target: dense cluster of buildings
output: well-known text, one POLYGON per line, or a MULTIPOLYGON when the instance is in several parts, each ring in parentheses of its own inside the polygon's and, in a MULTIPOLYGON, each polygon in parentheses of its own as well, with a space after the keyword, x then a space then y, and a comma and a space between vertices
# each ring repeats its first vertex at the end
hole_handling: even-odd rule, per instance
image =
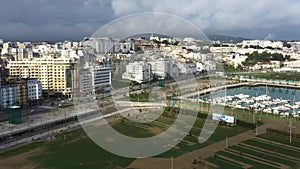
POLYGON ((287 58, 285 61, 271 60, 267 62, 259 62, 246 68, 254 70, 268 69, 279 72, 282 71, 296 71, 300 72, 300 42, 288 42, 261 40, 246 40, 240 43, 225 43, 213 42, 213 46, 203 41, 191 38, 177 39, 179 38, 163 38, 151 35, 149 39, 143 37, 121 40, 104 37, 98 38, 85 38, 79 42, 73 42, 69 41, 53 43, 7 42, 0 40, 1 93, 0 97, 1 108, 5 108, 11 106, 25 106, 39 102, 42 98, 54 96, 64 98, 71 98, 75 95, 86 95, 99 93, 110 90, 113 79, 126 79, 139 83, 143 83, 158 79, 165 79, 183 77, 187 74, 202 74, 212 73, 217 71, 217 62, 221 62, 236 67, 245 67, 244 63, 250 53, 254 52, 261 53, 265 52, 270 53, 277 53, 287 58))
POLYGON ((209 49, 209 46, 201 44, 201 41, 191 38, 180 39, 166 38, 162 38, 151 36, 149 41, 148 41, 134 45, 141 50, 141 51, 137 60, 129 62, 126 66, 122 78, 141 83, 161 78, 165 79, 183 77, 187 74, 203 74, 204 72, 215 71, 216 69, 216 62, 213 57, 213 54, 209 52, 205 52, 209 49))
POLYGON ((221 61, 236 68, 240 67, 252 70, 260 70, 283 71, 299 71, 300 65, 298 61, 300 58, 300 42, 285 42, 281 41, 259 40, 245 40, 240 43, 230 43, 222 44, 218 42, 215 42, 215 46, 210 48, 213 54, 221 61), (273 54, 278 54, 283 56, 287 60, 283 61, 279 61, 275 59, 264 62, 259 62, 254 65, 249 66, 245 66, 244 63, 248 57, 249 54, 254 54, 252 53, 256 52, 260 54, 264 53, 273 54))
POLYGON ((33 44, 29 42, 19 43, 21 42, 5 42, 5 43, 0 44, 1 62, 1 105, 1 112, 11 106, 15 106, 28 107, 33 105, 40 104, 45 96, 54 95, 62 95, 70 98, 72 90, 72 76, 71 76, 75 60, 79 52, 74 49, 78 47, 78 43, 74 42, 57 43, 51 45, 47 43, 41 43, 33 44), (74 46, 73 50, 68 49, 68 46, 74 46))
POLYGON ((25 79, 21 79, 5 80, 0 82, 0 90, 1 96, 0 94, 1 106, 1 111, 2 111, 8 108, 8 107, 17 105, 23 107, 27 107, 35 105, 40 104, 42 97, 42 84, 37 80, 39 79, 32 79, 29 78, 25 79))
POLYGON ((50 94, 53 93, 62 94, 68 97, 71 97, 72 87, 72 82, 71 75, 74 68, 75 61, 69 58, 49 58, 45 57, 43 58, 37 58, 25 59, 17 61, 8 61, 7 67, 9 70, 11 78, 34 78, 39 79, 42 85, 42 89, 50 94))

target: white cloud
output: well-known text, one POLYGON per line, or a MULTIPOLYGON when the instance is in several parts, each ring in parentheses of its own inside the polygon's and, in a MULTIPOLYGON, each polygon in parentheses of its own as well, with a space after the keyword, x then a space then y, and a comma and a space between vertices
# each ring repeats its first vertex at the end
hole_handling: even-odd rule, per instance
POLYGON ((124 15, 126 14, 144 11, 165 12, 181 16, 192 21, 204 29, 227 30, 247 29, 247 30, 263 28, 287 26, 295 26, 300 24, 300 2, 296 0, 277 1, 271 0, 230 0, 166 0, 162 1, 158 0, 149 1, 133 0, 112 0, 112 6, 116 15, 124 15))
POLYGON ((124 15, 141 12, 164 12, 180 16, 191 21, 208 34, 217 34, 241 36, 252 38, 262 38, 270 33, 277 38, 300 39, 300 11, 300 1, 296 0, 275 1, 273 0, 178 0, 72 0, 71 2, 58 0, 10 0, 8 1, 1 1, 0 10, 0 36, 5 39, 12 39, 17 40, 23 37, 29 40, 45 39, 49 37, 48 35, 57 35, 55 36, 49 36, 54 39, 67 39, 69 38, 80 39, 83 34, 92 34, 94 30, 116 18, 124 15))
POLYGON ((153 13, 143 13, 135 14, 119 18, 119 19, 112 22, 99 29, 93 36, 96 37, 106 37, 108 36, 112 38, 124 39, 124 38, 135 35, 145 33, 155 33, 169 36, 174 37, 183 38, 188 36, 190 37, 194 37, 198 39, 207 40, 203 33, 196 27, 192 24, 186 20, 176 16, 159 12, 153 13))

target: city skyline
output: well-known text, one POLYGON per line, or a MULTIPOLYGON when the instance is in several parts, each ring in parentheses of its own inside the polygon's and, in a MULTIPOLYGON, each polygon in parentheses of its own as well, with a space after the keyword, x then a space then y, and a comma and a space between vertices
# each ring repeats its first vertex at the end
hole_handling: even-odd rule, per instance
POLYGON ((197 1, 193 0, 189 1, 166 1, 162 2, 156 1, 125 1, 115 0, 111 1, 105 0, 77 0, 70 2, 53 1, 43 0, 19 1, 5 1, 1 3, 0 12, 0 37, 7 41, 46 41, 81 40, 83 37, 90 36, 101 27, 115 19, 130 14, 142 12, 163 12, 179 16, 184 18, 198 26, 206 35, 222 35, 255 39, 286 40, 300 40, 299 27, 300 23, 297 18, 299 17, 298 7, 300 7, 300 3, 294 0, 284 1, 286 2, 258 1, 226 1, 222 0, 210 1, 197 1))

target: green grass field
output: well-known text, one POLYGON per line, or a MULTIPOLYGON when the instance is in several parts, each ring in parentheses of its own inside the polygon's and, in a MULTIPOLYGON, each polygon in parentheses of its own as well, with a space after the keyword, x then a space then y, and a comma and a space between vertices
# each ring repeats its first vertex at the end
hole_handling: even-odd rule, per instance
POLYGON ((217 157, 211 157, 207 159, 207 161, 217 165, 220 166, 219 169, 242 169, 242 166, 236 165, 230 162, 217 157))
POLYGON ((126 158, 117 156, 106 151, 102 149, 92 141, 86 137, 84 132, 82 130, 78 130, 67 134, 67 141, 63 141, 63 135, 58 136, 55 141, 52 141, 43 145, 43 148, 46 150, 41 154, 30 157, 29 159, 38 163, 40 168, 51 168, 62 169, 66 168, 79 169, 87 169, 85 168, 94 169, 104 168, 107 169, 113 169, 117 166, 124 167, 128 166, 134 159, 126 158))
POLYGON ((131 82, 130 80, 129 80, 122 79, 120 80, 112 80, 112 84, 113 88, 120 89, 118 88, 129 87, 131 82))
MULTIPOLYGON (((87 136, 83 130, 81 129, 65 133, 66 140, 64 140, 64 134, 57 135, 54 140, 30 144, 1 154, 2 159, 33 150, 40 150, 41 152, 30 156, 28 159, 38 165, 38 168, 48 168, 63 169, 67 168, 78 169, 86 169, 101 168, 105 169, 124 168, 130 164, 134 159, 121 157, 110 153, 101 148, 97 145, 87 136)), ((198 137, 205 120, 204 118, 200 118, 198 117, 193 128, 183 141, 178 144, 176 148, 157 156, 158 157, 176 157, 203 147, 218 141, 223 140, 228 136, 229 137, 248 130, 250 129, 237 126, 233 127, 225 126, 219 126, 211 137, 205 143, 201 144, 198 143, 198 137)), ((130 121, 126 119, 120 119, 112 124, 112 127, 121 133, 133 137, 150 137, 154 135, 153 129, 159 129, 162 131, 166 130, 175 120, 177 111, 172 108, 166 110, 166 112, 152 123, 138 123, 130 121)))
POLYGON ((245 141, 241 144, 230 147, 224 151, 217 152, 215 157, 209 158, 205 160, 218 166, 217 168, 228 168, 226 167, 235 168, 240 167, 239 164, 246 164, 252 166, 251 168, 255 168, 259 169, 261 168, 265 169, 272 168, 280 168, 284 166, 296 169, 300 167, 300 155, 299 142, 289 143, 288 138, 278 135, 268 133, 261 135, 256 138, 249 140, 245 141))
POLYGON ((295 81, 300 81, 300 78, 299 73, 295 72, 281 73, 276 72, 260 73, 255 72, 251 73, 239 74, 240 75, 249 76, 247 77, 251 76, 253 78, 257 78, 271 80, 278 80, 295 81))

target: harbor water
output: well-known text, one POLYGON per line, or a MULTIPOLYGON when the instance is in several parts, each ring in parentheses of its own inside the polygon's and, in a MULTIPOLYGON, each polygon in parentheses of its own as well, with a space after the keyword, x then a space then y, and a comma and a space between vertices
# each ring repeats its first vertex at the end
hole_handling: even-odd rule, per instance
POLYGON ((299 118, 300 112, 300 90, 295 89, 275 87, 265 86, 258 86, 254 87, 250 86, 244 86, 242 87, 227 89, 221 93, 215 93, 201 97, 199 101, 224 105, 232 107, 241 108, 246 108, 255 112, 263 112, 273 114, 279 114, 285 116, 291 116, 299 118))

